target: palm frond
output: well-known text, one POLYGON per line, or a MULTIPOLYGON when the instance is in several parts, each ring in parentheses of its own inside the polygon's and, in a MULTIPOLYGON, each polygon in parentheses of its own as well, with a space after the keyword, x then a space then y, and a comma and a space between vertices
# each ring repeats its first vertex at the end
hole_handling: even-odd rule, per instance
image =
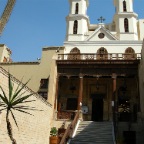
POLYGON ((17 87, 14 93, 14 95, 15 95, 17 91, 18 91, 21 84, 22 84, 23 76, 17 87))
POLYGON ((2 96, 0 93, 0 97, 3 102, 8 105, 9 103, 8 99, 6 98, 8 97, 2 96))
POLYGON ((25 91, 17 95, 18 96, 14 98, 16 99, 12 100, 14 101, 22 97, 27 91, 25 89, 25 91))
POLYGON ((9 93, 9 101, 11 101, 12 94, 13 90, 13 84, 12 86, 11 76, 9 72, 8 77, 8 81, 9 93))
POLYGON ((30 113, 19 109, 14 109, 16 110, 30 115, 35 116, 30 113))
POLYGON ((18 107, 13 107, 13 109, 19 109, 23 110, 21 109, 26 110, 30 110, 41 111, 43 110, 39 110, 34 107, 28 107, 16 106, 18 107))
POLYGON ((0 105, 1 106, 6 106, 6 104, 1 102, 0 105))
POLYGON ((8 104, 9 102, 7 97, 2 87, 0 85, 0 89, 2 90, 3 95, 0 94, 0 98, 2 99, 4 103, 8 104))
POLYGON ((8 108, 6 107, 7 108, 0 109, 0 111, 2 111, 8 108))
POLYGON ((30 94, 25 96, 24 96, 18 99, 13 102, 12 101, 12 106, 22 103, 24 103, 24 100, 28 99, 32 94, 33 96, 33 93, 30 94))
MULTIPOLYGON (((13 96, 12 101, 13 103, 13 99, 14 101, 16 97, 20 95, 19 94, 24 88, 30 80, 29 80, 24 84, 23 84, 21 88, 17 90, 15 94, 13 96)), ((19 83, 18 88, 20 84, 21 86, 21 83, 19 83)))
POLYGON ((28 101, 24 101, 21 103, 28 103, 33 101, 37 101, 35 100, 30 100, 28 101))
POLYGON ((36 108, 34 107, 26 106, 22 105, 18 105, 13 107, 14 108, 36 108))
POLYGON ((10 110, 11 113, 15 123, 18 128, 18 125, 15 117, 12 111, 10 110))

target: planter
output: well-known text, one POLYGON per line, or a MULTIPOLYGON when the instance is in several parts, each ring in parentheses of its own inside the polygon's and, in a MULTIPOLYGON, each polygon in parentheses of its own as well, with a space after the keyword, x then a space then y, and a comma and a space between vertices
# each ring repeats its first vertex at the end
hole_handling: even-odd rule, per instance
POLYGON ((64 134, 66 130, 65 128, 59 128, 58 131, 58 135, 64 134))
POLYGON ((50 136, 49 140, 49 144, 59 144, 60 141, 58 136, 50 136))
POLYGON ((58 135, 61 142, 61 140, 66 130, 65 128, 59 128, 58 131, 58 135))

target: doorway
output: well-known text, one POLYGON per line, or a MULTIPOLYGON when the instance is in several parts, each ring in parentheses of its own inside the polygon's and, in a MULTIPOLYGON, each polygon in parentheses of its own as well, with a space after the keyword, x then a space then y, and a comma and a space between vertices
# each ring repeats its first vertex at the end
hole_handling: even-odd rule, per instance
POLYGON ((95 95, 97 96, 92 96, 92 119, 91 117, 92 121, 103 121, 103 96, 101 95, 95 95))
POLYGON ((123 131, 124 141, 125 144, 136 144, 136 131, 123 131))

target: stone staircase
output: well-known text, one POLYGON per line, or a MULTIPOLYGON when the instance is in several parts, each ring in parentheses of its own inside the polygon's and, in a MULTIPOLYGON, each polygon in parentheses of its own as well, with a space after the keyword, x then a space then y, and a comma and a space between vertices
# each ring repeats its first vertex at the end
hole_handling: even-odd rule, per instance
POLYGON ((75 136, 72 139, 70 143, 71 144, 114 144, 113 140, 112 131, 112 122, 99 122, 87 121, 84 121, 80 122, 80 123, 75 136))

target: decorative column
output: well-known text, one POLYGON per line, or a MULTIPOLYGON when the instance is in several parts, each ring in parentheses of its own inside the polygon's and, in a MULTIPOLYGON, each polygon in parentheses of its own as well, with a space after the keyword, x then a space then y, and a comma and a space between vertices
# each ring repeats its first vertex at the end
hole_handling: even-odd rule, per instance
POLYGON ((113 84, 113 92, 112 101, 115 101, 116 95, 116 77, 117 77, 115 73, 112 74, 113 84))
POLYGON ((77 109, 80 110, 81 110, 82 103, 83 91, 83 77, 84 76, 80 75, 79 80, 79 92, 78 101, 78 105, 77 109))
POLYGON ((114 72, 112 75, 113 83, 113 87, 112 100, 112 113, 114 128, 115 137, 116 139, 117 131, 117 119, 118 121, 117 116, 118 116, 117 113, 118 112, 117 105, 117 98, 116 85, 116 78, 117 76, 114 72))
POLYGON ((110 112, 109 110, 110 114, 109 112, 110 116, 111 121, 113 117, 113 115, 115 105, 116 91, 116 77, 117 77, 115 73, 113 73, 112 76, 112 93, 110 101, 110 112))

